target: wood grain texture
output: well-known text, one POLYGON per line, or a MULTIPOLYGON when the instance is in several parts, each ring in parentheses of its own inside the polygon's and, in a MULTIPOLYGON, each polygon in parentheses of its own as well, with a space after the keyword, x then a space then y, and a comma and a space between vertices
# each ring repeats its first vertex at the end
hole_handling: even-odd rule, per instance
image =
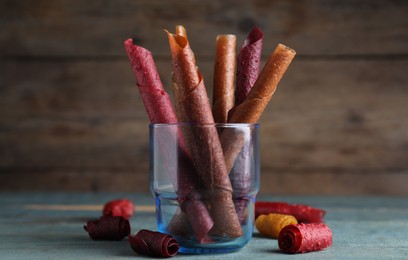
POLYGON ((236 33, 238 48, 253 25, 259 25, 264 31, 263 63, 279 41, 295 49, 298 54, 279 86, 277 91, 260 120, 261 130, 262 193, 297 194, 375 194, 408 195, 408 190, 403 186, 408 180, 408 75, 406 71, 408 67, 408 1, 357 0, 351 1, 320 0, 310 1, 257 0, 251 1, 136 1, 124 0, 119 2, 107 1, 15 1, 3 0, 0 6, 0 190, 39 190, 148 191, 149 172, 148 122, 123 45, 123 40, 131 36, 140 44, 152 51, 161 77, 167 90, 171 93, 171 68, 170 53, 163 28, 173 29, 174 25, 182 23, 187 27, 192 46, 211 98, 216 34, 236 33))
MULTIPOLYGON (((129 242, 125 239, 121 241, 92 241, 82 227, 87 221, 98 218, 101 212, 80 209, 76 210, 62 210, 51 208, 39 210, 27 207, 33 204, 51 206, 56 204, 69 206, 102 204, 113 199, 124 197, 133 201, 136 207, 136 213, 130 220, 133 235, 141 229, 157 230, 154 212, 138 212, 139 207, 150 207, 154 205, 153 197, 147 194, 129 193, 38 193, 3 193, 0 199, 0 250, 3 259, 110 259, 114 258, 127 259, 153 259, 145 256, 136 255, 129 246, 129 242)), ((211 259, 229 260, 234 259, 303 259, 307 260, 322 259, 372 259, 376 260, 389 259, 405 259, 408 252, 408 245, 407 238, 408 228, 406 221, 408 214, 408 200, 404 198, 371 197, 295 196, 287 197, 271 196, 261 196, 258 200, 271 201, 282 201, 290 203, 302 203, 326 210, 325 222, 333 232, 333 245, 325 250, 295 256, 281 253, 278 246, 277 240, 266 239, 255 229, 252 237, 249 243, 239 251, 227 254, 211 254, 211 259)), ((202 260, 207 260, 209 255, 195 255, 193 259, 202 260)), ((186 259, 185 255, 180 254, 171 259, 186 259)))
POLYGON ((0 34, 0 55, 5 56, 15 55, 84 57, 123 56, 122 41, 133 36, 138 43, 150 49, 154 55, 169 55, 163 28, 172 30, 177 23, 186 25, 192 46, 199 51, 199 55, 214 55, 215 39, 217 34, 235 33, 238 37, 238 46, 244 40, 247 33, 256 25, 265 30, 264 49, 271 51, 277 43, 281 42, 297 50, 298 55, 345 55, 386 54, 398 55, 402 53, 407 54, 407 41, 408 5, 407 1, 359 0, 338 1, 334 0, 290 0, 266 0, 182 1, 175 0, 163 1, 140 1, 124 0, 119 3, 112 1, 98 1, 62 0, 52 1, 40 0, 23 1, 3 0, 0 4, 0 17, 4 25, 0 34))
MULTIPOLYGON (((261 118, 262 154, 263 167, 267 170, 274 167, 307 168, 333 167, 408 168, 408 164, 405 155, 408 151, 408 119, 408 112, 406 108, 408 76, 405 72, 408 61, 295 61, 282 81, 275 96, 261 118), (384 71, 387 66, 393 68, 384 71)), ((4 80, 8 94, 0 98, 2 141, 3 146, 0 165, 8 167, 45 167, 50 165, 59 166, 91 167, 106 166, 134 167, 148 159, 148 121, 127 62, 68 62, 61 66, 57 62, 24 63, 2 62, 0 69, 11 69, 4 80), (42 71, 48 71, 41 78, 36 77, 42 71), (26 76, 20 78, 20 72, 26 76)), ((157 63, 166 86, 170 86, 170 61, 157 63)), ((199 67, 209 79, 212 75, 212 63, 206 62, 199 67)))

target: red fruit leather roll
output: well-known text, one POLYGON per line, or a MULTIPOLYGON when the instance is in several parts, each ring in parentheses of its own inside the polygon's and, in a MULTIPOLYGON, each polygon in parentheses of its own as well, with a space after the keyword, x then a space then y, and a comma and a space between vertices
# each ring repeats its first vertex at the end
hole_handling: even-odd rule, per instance
POLYGON ((132 217, 134 213, 134 206, 133 204, 130 200, 126 199, 118 199, 116 200, 110 201, 104 205, 103 209, 102 211, 104 216, 120 216, 126 219, 128 219, 132 217))
POLYGON ((268 202, 258 201, 255 205, 255 215, 256 219, 259 215, 266 215, 271 213, 275 213, 291 215, 295 217, 298 221, 300 223, 304 222, 309 223, 318 223, 322 222, 325 214, 325 210, 320 209, 311 207, 311 206, 299 204, 290 204, 283 202, 268 202))
POLYGON ((209 101, 202 77, 196 67, 194 55, 189 45, 187 38, 181 35, 175 35, 167 32, 172 56, 172 62, 175 82, 177 83, 179 93, 174 95, 178 97, 180 104, 180 112, 182 116, 189 124, 184 129, 187 144, 191 153, 198 174, 207 189, 205 193, 209 196, 211 207, 211 214, 214 221, 213 234, 230 237, 238 237, 242 235, 242 232, 232 199, 232 189, 225 163, 222 149, 215 126, 209 101))
POLYGON ((130 234, 130 225, 128 220, 122 217, 106 216, 102 216, 99 220, 88 221, 84 228, 88 233, 91 239, 96 240, 121 240, 130 234))
POLYGON ((138 254, 151 256, 156 257, 169 257, 173 256, 177 254, 179 249, 179 245, 175 239, 169 235, 158 232, 151 231, 147 230, 141 230, 134 236, 129 236, 129 242, 133 250, 138 254))
MULTIPOLYGON (((166 165, 173 183, 174 188, 178 193, 179 204, 189 213, 191 217, 199 221, 203 226, 193 226, 194 231, 198 241, 205 240, 209 231, 213 227, 213 222, 207 208, 204 205, 198 198, 196 186, 197 178, 193 164, 187 150, 183 137, 176 127, 169 128, 166 132, 162 131, 158 141, 161 145, 161 151, 166 159, 166 165), (176 168, 177 164, 175 163, 177 154, 169 145, 168 140, 173 140, 174 136, 177 136, 179 145, 178 149, 179 151, 178 162, 179 169, 176 168), (188 198, 192 198, 192 202, 188 204, 193 206, 183 206, 184 201, 188 198), (197 204, 203 204, 198 206, 197 204)), ((124 43, 125 48, 132 66, 142 100, 146 109, 151 123, 172 124, 177 123, 177 117, 171 102, 169 95, 165 92, 152 56, 148 50, 133 44, 132 39, 128 39, 124 43)), ((173 216, 180 219, 173 223, 180 223, 188 221, 183 213, 173 216)), ((182 227, 172 226, 174 231, 182 227)))
POLYGON ((332 245, 332 232, 329 227, 322 223, 312 223, 308 224, 303 224, 289 225, 285 227, 280 231, 278 240, 279 248, 286 253, 294 254, 297 253, 302 253, 314 251, 318 251, 328 247, 332 245))

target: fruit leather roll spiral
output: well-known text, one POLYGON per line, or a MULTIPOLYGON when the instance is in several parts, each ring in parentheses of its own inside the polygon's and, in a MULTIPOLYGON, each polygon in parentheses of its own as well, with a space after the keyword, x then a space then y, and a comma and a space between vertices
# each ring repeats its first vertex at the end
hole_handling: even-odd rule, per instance
POLYGON ((202 77, 196 66, 194 55, 189 45, 187 38, 181 35, 171 34, 167 31, 172 57, 172 61, 174 77, 179 93, 175 94, 178 98, 180 103, 179 108, 183 118, 188 123, 184 129, 184 133, 198 174, 205 187, 204 192, 208 197, 214 222, 214 226, 211 232, 217 235, 232 237, 238 237, 242 235, 242 232, 232 199, 232 189, 225 163, 222 150, 217 131, 215 126, 210 104, 202 77))
MULTIPOLYGON (((187 151, 183 136, 179 132, 177 127, 167 127, 168 131, 162 131, 158 141, 161 145, 161 151, 164 155, 165 163, 174 187, 178 194, 178 199, 181 206, 188 214, 191 224, 191 220, 198 221, 202 225, 192 225, 198 241, 206 240, 207 234, 214 224, 207 209, 199 198, 199 194, 197 190, 197 177, 190 156, 187 151), (177 136, 179 145, 178 149, 179 157, 176 158, 177 152, 172 150, 172 145, 169 146, 167 140, 171 140, 175 136, 177 136), (179 170, 176 166, 178 164, 172 163, 178 159, 179 170)), ((132 39, 128 39, 124 43, 137 83, 138 88, 143 102, 148 114, 151 123, 173 124, 177 123, 177 117, 171 103, 169 95, 165 92, 152 56, 149 51, 139 46, 133 44, 132 39)), ((174 217, 185 219, 186 214, 179 214, 174 217)), ((179 220, 174 223, 179 223, 184 222, 179 220)), ((173 227, 174 230, 179 227, 173 227)))
POLYGON ((303 253, 321 250, 331 246, 333 241, 333 234, 329 227, 322 223, 315 223, 305 224, 301 224, 291 225, 286 226, 280 231, 278 240, 279 248, 286 253, 292 254, 299 253, 303 253))

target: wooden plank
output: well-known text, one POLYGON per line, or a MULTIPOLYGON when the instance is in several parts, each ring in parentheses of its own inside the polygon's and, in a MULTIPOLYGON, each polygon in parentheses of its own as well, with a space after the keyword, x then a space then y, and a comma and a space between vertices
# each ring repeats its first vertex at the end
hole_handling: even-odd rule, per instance
MULTIPOLYGON (((125 193, 59 193, 38 192, 34 193, 5 193, 0 198, 0 251, 3 259, 107 259, 118 258, 131 260, 137 258, 148 259, 148 257, 137 255, 132 251, 127 240, 114 242, 110 241, 92 241, 82 228, 86 221, 99 217, 99 212, 85 211, 33 210, 23 207, 28 203, 52 204, 56 201, 61 204, 84 203, 94 204, 106 202, 110 199, 125 196, 134 202, 137 210, 138 206, 153 205, 154 201, 151 196, 145 194, 125 193)), ((408 211, 407 198, 368 197, 340 197, 322 196, 318 197, 298 196, 285 197, 269 196, 262 196, 262 200, 277 200, 312 205, 326 210, 325 222, 333 232, 333 245, 325 250, 299 255, 295 257, 310 260, 318 258, 327 259, 405 259, 408 252, 407 232, 408 228, 406 221, 408 211)), ((211 254, 210 259, 294 259, 293 255, 284 254, 279 251, 278 242, 261 236, 255 228, 253 235, 249 243, 239 251, 227 254, 211 254)), ((154 212, 137 212, 130 220, 132 235, 141 229, 157 230, 156 219, 154 212)), ((209 255, 195 255, 193 259, 202 260, 208 259, 209 255)), ((186 259, 185 255, 178 254, 171 259, 186 259)))
MULTIPOLYGON (((355 195, 376 195, 380 194, 390 196, 408 196, 406 185, 408 181, 408 170, 389 172, 370 170, 369 174, 353 169, 346 169, 334 171, 330 169, 315 169, 311 171, 286 169, 276 169, 272 172, 268 172, 262 168, 261 179, 260 195, 355 195)), ((29 170, 23 170, 7 174, 1 173, 2 180, 0 186, 0 191, 70 191, 85 192, 89 191, 98 192, 117 192, 150 193, 149 187, 149 170, 142 171, 136 168, 127 170, 119 169, 102 170, 92 169, 88 170, 62 169, 56 169, 47 171, 33 172, 29 170)))
POLYGON ((139 1, 125 0, 118 2, 83 1, 59 0, 55 1, 37 0, 18 1, 6 0, 0 2, 0 13, 2 28, 0 32, 0 56, 89 57, 125 57, 122 43, 125 38, 134 37, 138 43, 148 48, 156 55, 169 56, 167 41, 162 28, 172 29, 175 24, 183 24, 187 27, 193 48, 197 54, 212 57, 214 53, 215 38, 217 34, 232 33, 237 34, 239 43, 243 42, 246 35, 253 26, 259 25, 265 32, 265 56, 269 53, 279 41, 296 49, 300 55, 334 56, 339 55, 408 55, 408 33, 406 29, 408 21, 408 2, 403 0, 395 1, 371 0, 352 0, 342 1, 330 0, 300 1, 294 0, 288 1, 280 0, 276 1, 262 0, 248 1, 244 0, 210 1, 151 1, 147 0, 139 1))
MULTIPOLYGON (((0 98, 0 167, 6 169, 41 169, 49 167, 63 167, 106 169, 110 167, 130 167, 145 172, 148 166, 148 119, 139 98, 129 64, 123 61, 109 62, 64 62, 60 67, 58 62, 0 62, 0 71, 5 71, 5 77, 0 79, 2 94, 0 98)), ((408 61, 390 61, 386 60, 372 61, 309 61, 301 60, 295 62, 288 72, 260 121, 262 141, 261 152, 262 166, 269 172, 276 172, 272 169, 357 169, 367 174, 370 170, 386 172, 408 168, 407 154, 408 150, 408 111, 407 107, 408 91, 408 76, 405 72, 408 61)), ((170 85, 169 62, 157 62, 166 86, 170 85)), ((206 79, 212 77, 212 62, 199 63, 206 79)))

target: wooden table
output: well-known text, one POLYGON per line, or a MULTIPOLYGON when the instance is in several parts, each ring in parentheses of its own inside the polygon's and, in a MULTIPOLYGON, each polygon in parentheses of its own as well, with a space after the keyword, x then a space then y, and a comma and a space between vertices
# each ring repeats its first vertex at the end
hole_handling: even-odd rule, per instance
MULTIPOLYGON (((92 241, 82 227, 87 220, 97 218, 100 214, 101 205, 108 200, 123 197, 131 198, 137 206, 135 217, 131 218, 132 234, 143 228, 150 229, 156 229, 153 202, 153 198, 149 194, 89 193, 0 193, 0 259, 133 259, 137 255, 130 249, 127 239, 119 242, 101 241, 92 241)), ((277 241, 261 237, 256 231, 248 245, 240 251, 231 254, 194 256, 198 259, 255 259, 263 258, 284 259, 335 259, 339 258, 360 259, 407 259, 408 253, 408 198, 372 197, 260 197, 259 200, 276 200, 297 203, 303 203, 322 208, 327 210, 326 222, 332 230, 334 235, 333 246, 323 251, 292 256, 279 253, 277 241)), ((176 258, 187 258, 183 255, 177 255, 176 258)))

